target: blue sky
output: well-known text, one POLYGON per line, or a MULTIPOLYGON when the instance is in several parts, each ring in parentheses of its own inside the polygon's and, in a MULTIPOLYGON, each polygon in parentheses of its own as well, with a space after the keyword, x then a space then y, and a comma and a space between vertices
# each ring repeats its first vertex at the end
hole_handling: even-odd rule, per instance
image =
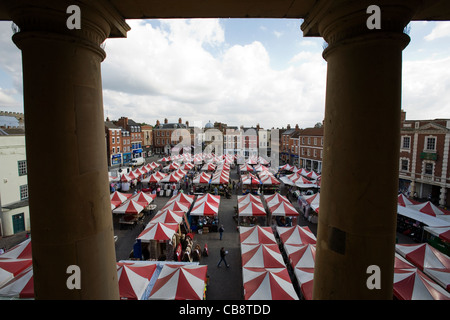
MULTIPOLYGON (((220 121, 232 125, 252 126, 258 123, 264 128, 293 126, 308 127, 323 120, 326 82, 326 63, 322 57, 322 38, 304 38, 300 29, 301 20, 284 19, 198 19, 194 20, 166 20, 128 21, 132 29, 126 39, 107 39, 106 44, 107 57, 102 64, 102 72, 105 116, 115 119, 126 116, 140 122, 152 124, 159 120, 177 121, 179 117, 190 122, 204 124, 209 121, 220 121)), ((402 107, 407 113, 407 119, 421 119, 450 118, 450 22, 412 22, 410 26, 411 42, 403 53, 403 86, 402 107)), ((0 22, 0 110, 23 111, 20 50, 11 42, 11 22, 0 22)))

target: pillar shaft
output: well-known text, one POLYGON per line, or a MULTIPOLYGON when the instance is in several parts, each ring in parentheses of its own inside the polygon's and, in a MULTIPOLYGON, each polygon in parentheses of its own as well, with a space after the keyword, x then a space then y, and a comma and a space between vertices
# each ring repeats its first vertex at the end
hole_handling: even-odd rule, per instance
POLYGON ((87 7, 82 7, 82 30, 68 30, 66 26, 67 15, 65 10, 69 3, 60 2, 60 12, 55 7, 48 11, 31 6, 19 6, 11 10, 21 31, 13 36, 13 40, 22 52, 25 123, 33 265, 35 299, 115 299, 119 298, 112 217, 109 197, 100 64, 105 55, 99 45, 108 35, 110 31, 108 22, 96 12, 87 7), (66 269, 73 264, 80 268, 81 289, 69 289, 66 282, 71 275, 66 269))
POLYGON ((400 129, 402 53, 410 38, 401 31, 408 21, 409 11, 401 7, 381 7, 382 29, 372 31, 366 27, 366 7, 363 2, 341 1, 340 5, 326 10, 318 20, 320 33, 329 44, 323 54, 328 63, 324 131, 324 142, 321 193, 313 294, 313 299, 393 299, 393 270, 395 249, 400 129), (370 266, 375 266, 380 270, 378 279, 372 278, 368 281, 373 272, 370 266), (379 284, 380 288, 372 288, 373 284, 379 284))

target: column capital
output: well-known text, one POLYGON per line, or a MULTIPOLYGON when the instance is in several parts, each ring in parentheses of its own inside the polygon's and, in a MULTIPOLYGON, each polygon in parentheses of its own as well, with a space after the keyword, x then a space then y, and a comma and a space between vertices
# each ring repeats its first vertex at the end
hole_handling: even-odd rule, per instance
POLYGON ((15 0, 7 3, 9 12, 13 21, 18 27, 19 31, 13 35, 13 41, 20 49, 22 40, 32 38, 45 38, 64 41, 75 42, 89 47, 105 58, 105 53, 99 46, 110 36, 116 37, 121 36, 125 37, 130 28, 125 21, 109 3, 105 1, 52 1, 36 0, 15 0), (69 29, 67 26, 67 20, 72 14, 66 12, 68 7, 74 4, 80 8, 81 29, 69 29))
POLYGON ((403 31, 406 25, 410 22, 421 1, 411 0, 338 0, 336 1, 319 1, 306 18, 301 27, 304 36, 319 36, 323 37, 329 47, 336 45, 343 41, 365 37, 397 34, 402 37, 403 31), (367 8, 372 5, 376 5, 380 8, 381 28, 372 30, 367 27, 367 21, 371 14, 367 12, 367 8))

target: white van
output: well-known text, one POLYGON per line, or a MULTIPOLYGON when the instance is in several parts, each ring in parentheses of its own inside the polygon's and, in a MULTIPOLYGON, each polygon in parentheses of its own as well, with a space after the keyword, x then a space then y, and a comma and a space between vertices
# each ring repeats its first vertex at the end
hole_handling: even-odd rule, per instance
POLYGON ((139 158, 134 158, 131 160, 131 164, 132 166, 136 166, 143 165, 145 163, 145 159, 142 157, 137 157, 139 158))

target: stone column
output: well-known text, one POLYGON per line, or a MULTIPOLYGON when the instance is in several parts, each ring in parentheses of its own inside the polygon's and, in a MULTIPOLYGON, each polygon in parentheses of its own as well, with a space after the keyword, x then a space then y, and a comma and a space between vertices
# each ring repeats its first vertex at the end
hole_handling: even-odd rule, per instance
MULTIPOLYGON (((328 64, 326 96, 322 177, 313 295, 313 299, 393 299, 393 271, 396 230, 400 128, 402 61, 402 51, 409 42, 409 37, 402 32, 412 14, 411 10, 401 5, 393 5, 391 1, 377 1, 387 5, 381 5, 381 30, 368 30, 366 23, 369 16, 366 12, 367 6, 365 1, 336 1, 335 5, 331 5, 307 19, 303 28, 316 21, 319 33, 328 44, 322 55, 328 64), (380 269, 379 288, 369 289, 366 282, 373 272, 367 273, 369 266, 376 266, 380 269)), ((377 282, 369 281, 371 285, 377 282)))
POLYGON ((64 1, 16 1, 10 6, 11 17, 21 30, 13 36, 13 41, 22 50, 23 74, 23 85, 30 212, 35 299, 119 299, 113 226, 109 195, 102 95, 101 64, 106 54, 99 45, 109 36, 111 29, 110 15, 98 8, 98 4, 93 4, 96 8, 78 3, 81 9, 81 29, 69 30, 65 23, 70 15, 65 12, 71 3, 64 1), (69 289, 66 283, 71 274, 66 271, 71 264, 80 267, 80 289, 69 289))

